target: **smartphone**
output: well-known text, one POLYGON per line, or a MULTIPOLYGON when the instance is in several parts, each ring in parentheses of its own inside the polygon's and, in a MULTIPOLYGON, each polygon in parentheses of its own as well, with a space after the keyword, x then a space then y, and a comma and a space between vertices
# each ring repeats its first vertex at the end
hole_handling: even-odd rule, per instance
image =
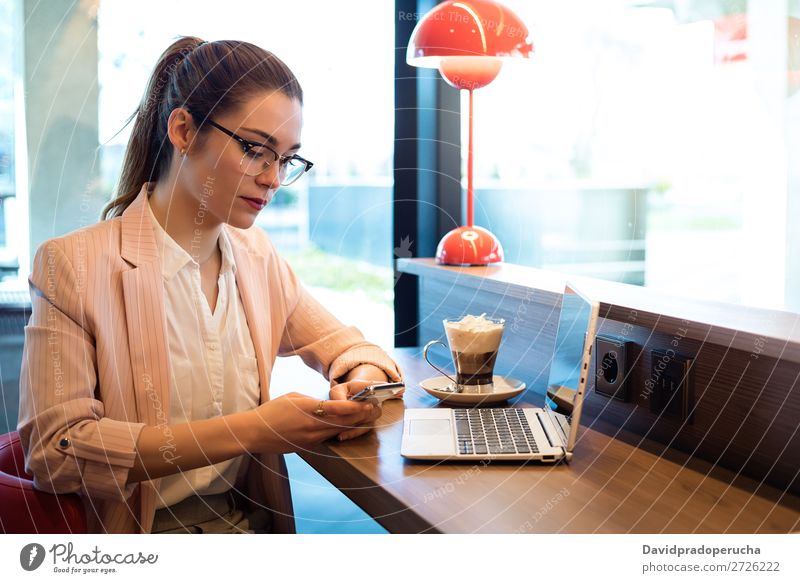
POLYGON ((380 402, 393 397, 402 392, 405 387, 404 382, 395 382, 389 383, 376 384, 366 388, 349 397, 349 400, 356 401, 364 401, 369 399, 373 399, 380 402))

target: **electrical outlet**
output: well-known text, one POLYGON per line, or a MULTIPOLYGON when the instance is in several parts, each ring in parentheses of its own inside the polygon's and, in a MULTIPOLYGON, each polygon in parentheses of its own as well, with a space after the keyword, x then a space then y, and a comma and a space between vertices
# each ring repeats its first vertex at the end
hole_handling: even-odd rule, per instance
POLYGON ((595 373, 596 377, 595 392, 600 394, 626 402, 630 400, 627 381, 629 364, 628 349, 631 343, 615 337, 603 335, 597 335, 595 341, 595 373))
POLYGON ((673 351, 651 350, 651 379, 653 383, 653 389, 650 398, 650 405, 651 411, 664 417, 684 421, 692 422, 691 410, 693 406, 694 394, 692 367, 693 359, 676 353, 673 351))

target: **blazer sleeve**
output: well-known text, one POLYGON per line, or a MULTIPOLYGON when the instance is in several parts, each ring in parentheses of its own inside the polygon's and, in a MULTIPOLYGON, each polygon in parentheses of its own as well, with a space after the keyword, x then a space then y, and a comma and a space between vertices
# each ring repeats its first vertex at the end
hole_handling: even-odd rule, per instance
POLYGON ((105 418, 103 402, 94 397, 97 382, 95 344, 86 321, 82 286, 70 261, 55 239, 41 245, 36 253, 29 281, 33 311, 26 327, 20 382, 20 401, 18 430, 25 455, 25 470, 34 476, 34 487, 53 493, 80 492, 96 498, 124 501, 132 494, 136 484, 126 485, 128 473, 134 462, 136 442, 144 424, 105 418))
POLYGON ((338 382, 352 369, 361 364, 371 364, 383 370, 392 381, 402 381, 402 372, 397 364, 378 346, 365 340, 361 332, 355 327, 344 325, 313 298, 297 278, 293 270, 283 258, 276 256, 288 315, 278 351, 279 356, 299 355, 308 366, 320 372, 332 385, 338 382))

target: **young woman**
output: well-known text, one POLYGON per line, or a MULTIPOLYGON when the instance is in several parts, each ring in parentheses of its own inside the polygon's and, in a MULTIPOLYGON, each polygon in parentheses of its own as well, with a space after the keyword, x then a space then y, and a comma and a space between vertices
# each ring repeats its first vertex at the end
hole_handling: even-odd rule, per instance
POLYGON ((80 492, 94 532, 294 532, 292 508, 283 453, 301 450, 330 438, 349 439, 369 431, 381 408, 346 400, 349 395, 376 381, 401 380, 397 365, 356 329, 342 325, 307 293, 261 229, 252 226, 258 213, 269 204, 279 187, 299 179, 313 164, 298 154, 301 143, 302 90, 292 72, 274 55, 249 43, 184 37, 162 54, 137 112, 120 179, 119 194, 104 210, 101 223, 48 241, 37 250, 31 276, 32 315, 26 330, 21 386, 19 433, 26 453, 26 466, 40 489, 56 493, 80 492), (270 375, 276 356, 297 355, 331 381, 330 400, 321 401, 295 392, 270 400, 270 375))

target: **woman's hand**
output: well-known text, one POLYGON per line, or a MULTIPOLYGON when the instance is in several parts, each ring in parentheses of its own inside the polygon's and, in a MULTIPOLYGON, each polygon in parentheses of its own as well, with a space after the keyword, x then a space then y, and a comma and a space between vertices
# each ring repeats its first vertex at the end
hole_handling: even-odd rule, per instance
MULTIPOLYGON (((366 388, 379 382, 387 382, 384 380, 379 381, 371 380, 356 379, 333 386, 330 391, 330 397, 333 402, 340 402, 344 400, 366 388)), ((341 441, 355 438, 367 433, 374 428, 375 422, 382 414, 382 403, 377 403, 372 414, 369 419, 361 423, 356 428, 348 429, 339 433, 338 438, 341 441)))
POLYGON ((263 451, 282 453, 308 449, 327 439, 365 423, 370 423, 380 415, 380 408, 368 403, 337 399, 323 401, 324 416, 319 416, 314 413, 321 400, 297 393, 290 393, 260 405, 255 411, 255 429, 257 433, 256 441, 264 446, 256 448, 263 451))

